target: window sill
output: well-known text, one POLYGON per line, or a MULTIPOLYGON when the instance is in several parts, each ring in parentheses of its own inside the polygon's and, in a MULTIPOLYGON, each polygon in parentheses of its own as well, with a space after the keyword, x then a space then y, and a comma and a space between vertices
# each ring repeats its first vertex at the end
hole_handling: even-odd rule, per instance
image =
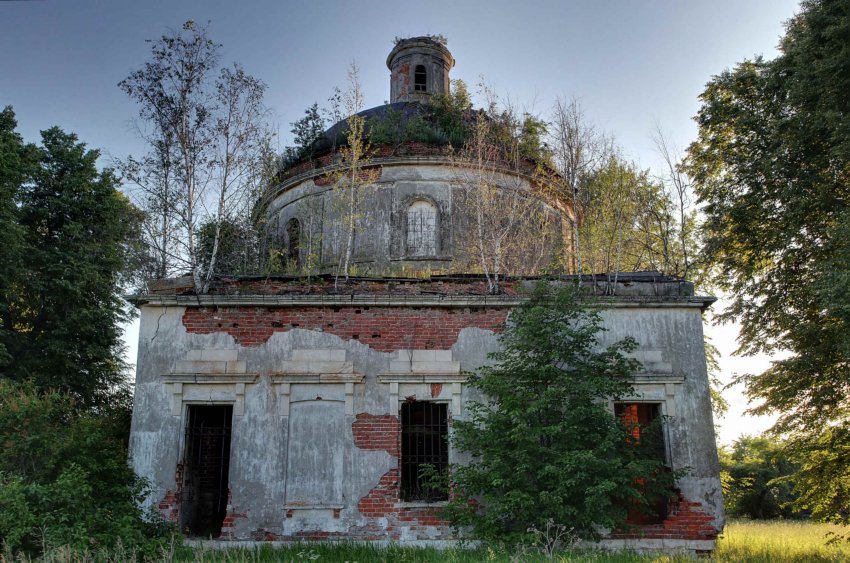
POLYGON ((409 502, 398 502, 394 504, 394 508, 438 508, 448 506, 449 501, 435 501, 431 502, 423 501, 413 501, 409 502))
POLYGON ((444 255, 440 256, 433 255, 427 256, 420 256, 406 255, 399 258, 390 259, 393 261, 451 261, 453 257, 444 255))

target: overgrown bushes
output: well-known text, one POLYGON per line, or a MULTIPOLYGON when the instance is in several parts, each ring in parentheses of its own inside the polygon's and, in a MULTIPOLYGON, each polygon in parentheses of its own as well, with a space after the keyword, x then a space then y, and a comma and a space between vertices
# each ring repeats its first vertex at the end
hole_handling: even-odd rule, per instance
POLYGON ((129 409, 127 405, 100 412, 81 411, 68 395, 55 392, 38 393, 34 388, 0 379, 0 518, 0 542, 9 550, 35 554, 52 547, 63 546, 84 549, 113 547, 118 543, 145 552, 155 553, 158 539, 166 534, 168 528, 155 520, 145 519, 139 507, 146 488, 128 465, 126 443, 129 426, 129 409))

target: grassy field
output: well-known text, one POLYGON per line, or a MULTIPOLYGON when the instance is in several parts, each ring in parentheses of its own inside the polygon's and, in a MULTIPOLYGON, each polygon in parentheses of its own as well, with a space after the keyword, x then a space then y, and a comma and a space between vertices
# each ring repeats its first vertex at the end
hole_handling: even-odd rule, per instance
MULTIPOLYGON (((553 560, 534 550, 507 552, 495 549, 457 550, 439 551, 435 550, 393 547, 384 548, 362 545, 305 544, 293 545, 283 549, 272 549, 268 546, 258 549, 203 550, 179 547, 164 550, 156 559, 161 561, 238 563, 285 562, 351 563, 394 562, 417 563, 443 562, 458 563, 487 562, 501 563, 524 562, 595 562, 630 563, 634 562, 677 563, 694 560, 685 556, 641 555, 626 553, 612 554, 585 551, 558 553, 553 560)), ((840 542, 828 544, 829 533, 844 533, 841 527, 804 522, 760 522, 734 521, 729 524, 713 556, 703 561, 772 563, 801 562, 829 562, 850 561, 850 543, 840 542)), ((130 552, 86 553, 58 549, 42 559, 45 563, 110 562, 140 561, 139 557, 130 552)), ((8 553, 0 556, 0 563, 29 562, 28 558, 13 558, 8 553)))
POLYGON ((846 534, 850 531, 840 526, 790 521, 734 521, 728 524, 712 560, 717 561, 775 562, 779 563, 792 562, 850 561, 850 542, 840 541, 828 545, 829 534, 846 534))

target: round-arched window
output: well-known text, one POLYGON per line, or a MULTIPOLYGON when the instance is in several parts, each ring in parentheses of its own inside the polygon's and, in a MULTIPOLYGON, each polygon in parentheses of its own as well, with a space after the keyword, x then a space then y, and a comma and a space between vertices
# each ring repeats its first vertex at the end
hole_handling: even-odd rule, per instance
POLYGON ((419 200, 410 205, 407 212, 407 237, 406 244, 408 256, 436 256, 436 228, 437 212, 435 206, 427 201, 419 200))

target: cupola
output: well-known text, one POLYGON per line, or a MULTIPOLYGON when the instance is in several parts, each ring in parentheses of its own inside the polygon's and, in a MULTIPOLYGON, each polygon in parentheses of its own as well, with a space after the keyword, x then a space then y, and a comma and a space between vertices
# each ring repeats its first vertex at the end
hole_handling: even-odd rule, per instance
POLYGON ((401 102, 425 101, 434 93, 448 93, 450 86, 449 73, 455 62, 442 37, 423 36, 398 40, 387 58, 387 65, 391 72, 390 103, 401 102))

